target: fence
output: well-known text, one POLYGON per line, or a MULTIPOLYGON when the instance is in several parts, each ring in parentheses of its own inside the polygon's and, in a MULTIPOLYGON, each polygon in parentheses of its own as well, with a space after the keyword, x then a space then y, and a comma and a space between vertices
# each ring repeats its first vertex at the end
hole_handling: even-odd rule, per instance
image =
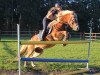
MULTIPOLYGON (((0 40, 17 40, 17 31, 1 31, 0 34, 0 40)), ((38 33, 38 31, 20 31, 21 35, 21 39, 30 39, 33 35, 38 33)))
MULTIPOLYGON (((17 31, 0 31, 0 40, 17 40, 17 31)), ((72 32, 70 32, 70 39, 68 40, 88 40, 90 36, 90 33, 86 33, 78 32, 80 33, 76 32, 78 33, 72 32)), ((40 31, 20 31, 21 37, 20 35, 21 39, 30 39, 33 35, 38 33, 40 31)), ((100 33, 91 33, 91 39, 94 40, 100 40, 100 33)))
MULTIPOLYGON (((100 33, 91 33, 91 40, 100 40, 100 33)), ((90 36, 89 37, 90 33, 85 33, 85 39, 88 40, 90 36)))

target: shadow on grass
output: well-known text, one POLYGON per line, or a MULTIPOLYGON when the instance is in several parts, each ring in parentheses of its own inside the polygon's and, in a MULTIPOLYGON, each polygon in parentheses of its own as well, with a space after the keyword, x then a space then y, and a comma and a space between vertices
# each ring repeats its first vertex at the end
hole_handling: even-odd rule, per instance
POLYGON ((95 74, 99 73, 98 75, 100 75, 100 68, 98 65, 98 67, 96 66, 90 65, 90 74, 96 75, 95 74))
MULTIPOLYGON (((21 75, 68 75, 69 71, 70 72, 74 72, 70 70, 64 71, 57 70, 55 71, 47 72, 43 72, 41 69, 37 68, 38 69, 34 68, 30 67, 32 68, 26 68, 27 71, 25 71, 21 70, 21 75)), ((87 72, 75 74, 69 74, 70 75, 100 75, 100 67, 91 66, 91 69, 87 72)), ((14 75, 18 75, 18 71, 8 70, 0 70, 0 74, 1 73, 0 75, 14 75)), ((80 70, 76 70, 74 71, 78 71, 80 70)), ((57 64, 57 66, 58 66, 58 65, 57 64)))
MULTIPOLYGON (((100 67, 94 66, 93 65, 90 65, 90 69, 88 71, 84 71, 85 69, 78 69, 79 68, 71 70, 70 68, 68 70, 61 70, 60 67, 63 67, 68 65, 64 65, 64 66, 63 65, 61 66, 61 64, 53 64, 48 66, 48 65, 45 64, 44 66, 46 71, 47 70, 49 66, 50 67, 52 69, 51 67, 55 66, 54 67, 58 67, 58 69, 55 70, 49 71, 48 72, 47 71, 46 72, 44 70, 42 70, 43 69, 43 65, 41 69, 39 64, 38 64, 39 66, 35 67, 35 68, 32 68, 32 67, 27 67, 27 68, 25 68, 27 72, 30 72, 32 74, 33 73, 33 75, 34 75, 35 72, 35 75, 97 75, 97 74, 100 75, 100 67), (73 71, 75 74, 73 74, 73 71), (72 72, 72 74, 70 74, 72 72), (50 67, 50 66, 52 66, 50 67), (83 71, 82 70, 83 70, 83 71)), ((74 65, 73 67, 83 67, 78 65, 77 66, 74 65)), ((70 64, 69 67, 71 66, 72 67, 72 65, 70 64)))
POLYGON ((8 53, 13 56, 16 56, 16 54, 14 50, 13 51, 11 47, 10 49, 10 46, 5 42, 3 43, 4 47, 4 50, 8 53))
POLYGON ((92 66, 90 64, 90 66, 89 70, 85 71, 84 70, 86 69, 77 69, 73 71, 70 70, 66 71, 57 71, 51 72, 51 74, 49 75, 57 75, 55 74, 60 75, 100 75, 100 67, 92 66), (83 70, 83 71, 82 72, 82 70, 83 70))

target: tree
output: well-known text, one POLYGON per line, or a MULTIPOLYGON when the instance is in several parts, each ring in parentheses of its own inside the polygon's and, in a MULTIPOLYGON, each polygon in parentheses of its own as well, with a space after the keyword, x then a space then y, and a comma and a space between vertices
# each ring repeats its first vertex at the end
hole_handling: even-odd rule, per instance
POLYGON ((56 2, 60 2, 62 6, 62 7, 65 11, 66 9, 68 10, 72 10, 76 12, 78 16, 78 20, 80 27, 80 31, 83 32, 88 32, 90 24, 89 23, 92 17, 93 19, 93 24, 92 26, 93 32, 99 32, 100 30, 100 0, 0 0, 0 26, 1 30, 16 30, 16 24, 19 23, 19 17, 21 17, 20 24, 21 22, 21 30, 37 30, 42 29, 42 22, 43 16, 44 18, 47 13, 47 12, 56 2))

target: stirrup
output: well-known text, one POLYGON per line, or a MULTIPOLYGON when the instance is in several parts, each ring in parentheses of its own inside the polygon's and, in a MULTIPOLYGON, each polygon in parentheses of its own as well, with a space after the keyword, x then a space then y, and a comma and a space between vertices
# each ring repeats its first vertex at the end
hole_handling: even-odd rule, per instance
POLYGON ((50 28, 49 30, 48 28, 48 33, 46 34, 50 34, 52 30, 52 28, 50 28))

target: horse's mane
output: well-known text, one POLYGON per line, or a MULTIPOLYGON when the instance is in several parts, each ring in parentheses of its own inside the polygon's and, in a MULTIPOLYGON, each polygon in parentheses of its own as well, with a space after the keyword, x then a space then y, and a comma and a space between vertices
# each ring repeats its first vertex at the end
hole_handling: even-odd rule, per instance
POLYGON ((74 11, 67 10, 63 10, 57 14, 59 15, 57 16, 62 16, 67 14, 74 13, 74 11))

